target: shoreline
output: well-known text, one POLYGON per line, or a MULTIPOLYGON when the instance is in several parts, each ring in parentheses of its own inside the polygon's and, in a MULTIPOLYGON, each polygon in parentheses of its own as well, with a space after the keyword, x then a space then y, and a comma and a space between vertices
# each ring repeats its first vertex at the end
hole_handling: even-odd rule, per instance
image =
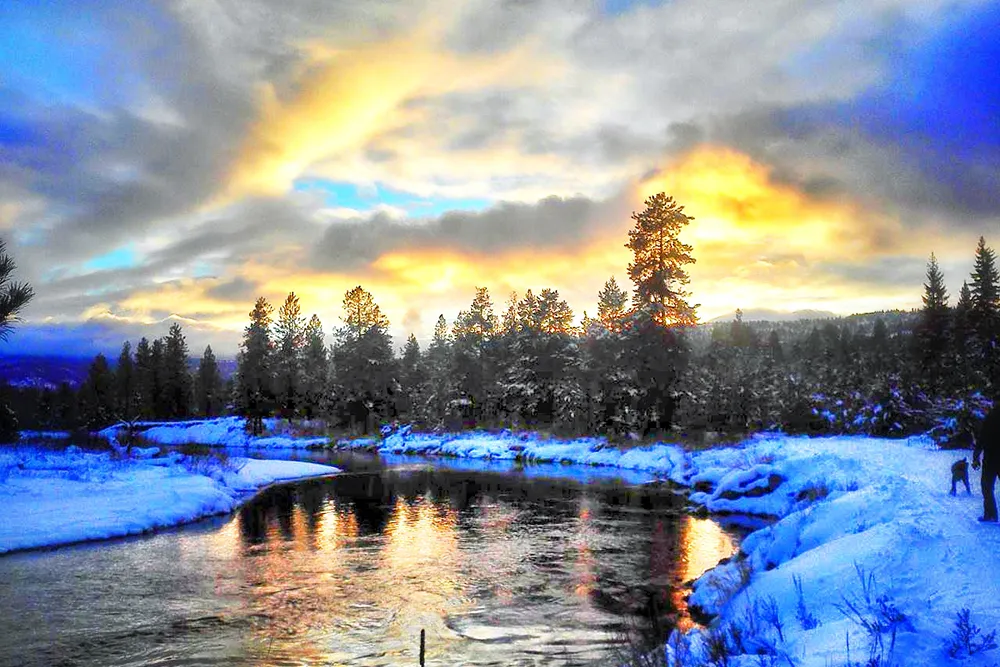
POLYGON ((283 484, 334 476, 342 472, 336 467, 307 462, 251 459, 241 460, 238 468, 206 459, 192 459, 173 454, 157 458, 150 456, 116 460, 110 454, 86 452, 72 446, 63 451, 33 449, 26 447, 0 452, 0 495, 9 518, 0 525, 0 556, 145 535, 231 514, 269 488, 283 484))

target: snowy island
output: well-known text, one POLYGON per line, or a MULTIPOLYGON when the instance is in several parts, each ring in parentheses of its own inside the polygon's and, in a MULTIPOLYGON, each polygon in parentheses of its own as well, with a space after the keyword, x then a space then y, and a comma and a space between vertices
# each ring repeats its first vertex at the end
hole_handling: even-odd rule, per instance
POLYGON ((0 553, 139 534, 233 511, 259 490, 274 483, 339 473, 335 467, 305 462, 183 456, 177 452, 155 457, 158 448, 139 449, 126 459, 109 452, 86 452, 72 446, 62 451, 21 447, 0 450, 0 495, 5 511, 0 527, 0 553))

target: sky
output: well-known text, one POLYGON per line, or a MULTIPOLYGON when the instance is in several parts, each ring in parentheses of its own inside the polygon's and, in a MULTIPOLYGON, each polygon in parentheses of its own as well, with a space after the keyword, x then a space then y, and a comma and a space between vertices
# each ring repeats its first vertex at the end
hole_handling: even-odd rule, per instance
POLYGON ((480 286, 488 287, 499 313, 511 292, 556 288, 577 316, 595 313, 597 293, 611 275, 628 288, 626 234, 645 197, 663 190, 694 218, 681 237, 695 248, 689 290, 702 320, 742 310, 858 312, 919 307, 928 256, 935 252, 954 298, 971 269, 977 239, 1000 244, 1000 4, 969 0, 893 0, 735 3, 725 0, 384 0, 379 2, 316 0, 192 0, 165 2, 122 0, 0 3, 0 236, 37 294, 1 353, 89 354, 117 350, 123 340, 164 335, 172 322, 181 322, 195 354, 207 343, 224 356, 233 355, 257 295, 277 305, 293 290, 330 332, 340 323, 343 292, 359 284, 374 294, 400 346, 410 332, 427 341, 439 314, 452 321, 480 286))

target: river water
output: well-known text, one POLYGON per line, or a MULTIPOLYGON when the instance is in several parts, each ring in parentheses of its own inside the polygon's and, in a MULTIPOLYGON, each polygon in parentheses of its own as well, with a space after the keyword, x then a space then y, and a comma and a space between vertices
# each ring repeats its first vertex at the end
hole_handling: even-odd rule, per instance
POLYGON ((687 624, 682 585, 737 549, 739 530, 684 514, 683 499, 663 488, 638 487, 614 478, 614 473, 564 467, 492 470, 480 464, 462 464, 469 470, 444 469, 419 460, 352 457, 332 460, 349 471, 338 477, 279 486, 265 491, 234 515, 144 537, 0 557, 0 664, 24 666, 85 665, 417 665, 420 630, 426 632, 426 665, 581 665, 606 663, 623 635, 650 632, 654 618, 687 624))

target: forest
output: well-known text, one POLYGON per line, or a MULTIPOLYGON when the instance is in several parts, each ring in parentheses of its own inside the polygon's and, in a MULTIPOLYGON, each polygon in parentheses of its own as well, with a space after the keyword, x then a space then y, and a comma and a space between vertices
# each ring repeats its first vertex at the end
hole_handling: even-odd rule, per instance
POLYGON ((477 288, 470 305, 451 322, 439 315, 430 343, 423 348, 412 333, 398 352, 389 333, 389 322, 370 293, 360 285, 344 293, 342 318, 327 343, 324 326, 316 314, 307 320, 293 291, 276 310, 263 296, 255 302, 241 341, 235 374, 225 379, 210 346, 194 365, 181 327, 175 323, 162 339, 125 342, 116 361, 97 354, 81 386, 2 388, 9 408, 2 419, 5 428, 93 430, 121 420, 164 420, 237 414, 246 417, 248 430, 260 432, 265 417, 310 420, 334 433, 366 434, 395 423, 410 423, 423 430, 532 429, 565 435, 603 434, 615 439, 711 432, 741 435, 757 431, 823 434, 848 433, 893 436, 929 431, 943 444, 964 446, 1000 380, 1000 284, 994 251, 980 238, 971 272, 952 307, 936 257, 930 254, 921 310, 892 311, 821 320, 744 321, 739 310, 734 321, 697 325, 695 306, 688 303, 686 264, 693 263, 692 249, 677 238, 690 219, 672 199, 661 194, 649 198, 629 235, 631 296, 611 277, 599 293, 596 317, 585 313, 580 322, 555 288, 510 295, 503 304, 495 304, 486 286, 477 288))

